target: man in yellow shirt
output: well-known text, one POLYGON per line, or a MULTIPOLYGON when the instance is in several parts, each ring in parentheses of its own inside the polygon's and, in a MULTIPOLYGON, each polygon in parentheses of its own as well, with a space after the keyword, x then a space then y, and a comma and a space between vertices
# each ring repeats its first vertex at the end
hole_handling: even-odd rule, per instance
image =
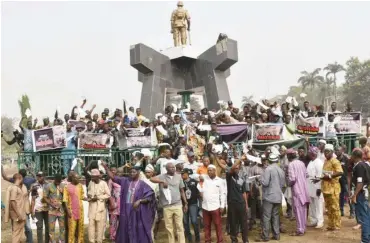
POLYGON ((339 179, 342 176, 343 172, 341 164, 333 155, 334 151, 334 146, 331 144, 326 144, 324 150, 325 160, 323 168, 322 187, 321 189, 324 196, 327 211, 328 219, 328 225, 327 230, 333 231, 334 230, 339 230, 341 226, 341 217, 339 203, 339 197, 341 189, 339 179))

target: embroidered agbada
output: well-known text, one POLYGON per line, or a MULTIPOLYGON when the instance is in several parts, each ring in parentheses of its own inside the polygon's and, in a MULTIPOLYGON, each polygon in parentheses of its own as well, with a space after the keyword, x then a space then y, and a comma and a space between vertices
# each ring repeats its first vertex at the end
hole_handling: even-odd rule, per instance
POLYGON ((153 242, 151 232, 152 225, 155 217, 155 206, 156 204, 154 190, 144 182, 140 180, 134 181, 130 178, 120 177, 116 176, 113 181, 121 186, 120 211, 120 216, 119 220, 120 222, 116 237, 116 243, 149 243, 153 242), (140 199, 148 199, 149 203, 142 204, 136 209, 133 208, 133 203, 140 199))
POLYGON ((306 180, 307 176, 307 172, 305 164, 299 160, 295 160, 289 163, 288 170, 288 176, 289 184, 292 188, 293 209, 296 219, 297 229, 297 233, 305 233, 306 228, 307 214, 307 205, 310 201, 307 186, 307 182, 306 180))

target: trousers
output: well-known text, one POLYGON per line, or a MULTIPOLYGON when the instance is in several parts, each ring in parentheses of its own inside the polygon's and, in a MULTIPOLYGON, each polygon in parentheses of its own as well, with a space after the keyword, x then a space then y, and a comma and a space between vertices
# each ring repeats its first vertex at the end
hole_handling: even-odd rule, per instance
POLYGON ((192 226, 193 226, 195 238, 195 241, 198 242, 200 241, 200 237, 198 221, 198 205, 196 204, 190 204, 192 205, 188 205, 188 210, 185 214, 184 212, 183 224, 184 223, 185 236, 189 242, 192 242, 192 236, 190 226, 190 222, 192 226))
POLYGON ((238 241, 237 237, 240 225, 241 227, 242 238, 243 242, 247 242, 248 240, 248 219, 247 215, 246 204, 244 203, 245 204, 230 202, 228 204, 230 212, 230 237, 232 242, 236 242, 238 241))
POLYGON ((50 238, 51 243, 54 243, 65 242, 65 229, 64 225, 65 221, 65 216, 57 216, 49 214, 49 224, 50 238), (59 227, 59 236, 56 235, 55 228, 56 221, 58 221, 59 227))
POLYGON ((48 216, 48 211, 44 211, 40 212, 35 212, 35 216, 37 220, 36 227, 37 225, 37 242, 39 243, 43 243, 43 225, 45 225, 45 243, 49 243, 50 239, 49 234, 49 224, 48 220, 49 214, 48 216))
POLYGON ((311 203, 309 209, 309 218, 311 219, 311 223, 319 225, 323 225, 324 221, 323 209, 324 205, 324 199, 322 194, 321 193, 320 197, 310 197, 311 201, 311 203))
POLYGON ((364 193, 359 193, 357 196, 357 201, 355 205, 355 210, 361 222, 361 242, 365 243, 370 242, 370 210, 369 203, 366 199, 364 193))
POLYGON ((274 237, 278 238, 280 235, 280 218, 279 211, 281 204, 282 203, 272 203, 268 201, 264 200, 263 201, 263 221, 262 238, 266 240, 270 239, 269 238, 270 232, 270 226, 272 226, 272 232, 274 237))
POLYGON ((25 220, 21 221, 17 221, 13 220, 12 223, 12 243, 18 243, 22 242, 23 238, 25 237, 24 234, 24 229, 26 222, 25 220))
POLYGON ((328 228, 332 228, 332 229, 341 227, 341 219, 339 203, 339 194, 324 194, 324 198, 327 211, 328 221, 328 228))
POLYGON ((175 243, 174 224, 175 223, 177 238, 178 236, 178 242, 181 243, 185 243, 184 229, 183 226, 183 214, 182 205, 177 205, 173 206, 165 207, 163 210, 164 221, 168 236, 168 243, 175 243))
POLYGON ((26 243, 33 243, 33 238, 31 226, 30 221, 30 216, 28 215, 26 215, 25 230, 26 239, 26 243))
POLYGON ((88 235, 89 241, 91 243, 102 243, 104 235, 106 223, 106 217, 102 217, 102 219, 98 220, 93 219, 89 219, 88 235))
POLYGON ((212 211, 208 211, 203 209, 204 230, 205 234, 205 243, 211 243, 211 226, 212 222, 214 223, 216 230, 217 239, 217 243, 223 243, 223 236, 222 229, 221 214, 220 209, 217 209, 212 211))

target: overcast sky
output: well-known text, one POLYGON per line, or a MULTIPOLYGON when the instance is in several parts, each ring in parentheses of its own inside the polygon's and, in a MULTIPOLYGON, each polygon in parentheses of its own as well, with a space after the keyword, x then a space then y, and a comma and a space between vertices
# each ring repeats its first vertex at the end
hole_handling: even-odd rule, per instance
MULTIPOLYGON (((44 116, 52 117, 56 107, 60 106, 63 114, 70 111, 74 105, 80 104, 82 95, 88 99, 87 108, 96 103, 99 114, 105 106, 111 109, 121 107, 122 99, 137 107, 140 101, 141 85, 137 80, 137 71, 129 65, 129 49, 131 45, 141 42, 155 49, 165 49, 173 45, 169 21, 172 10, 176 8, 176 2, 1 2, 1 113, 10 116, 20 116, 17 100, 24 92, 30 96, 33 115, 40 118, 44 116)), ((357 56, 362 59, 370 57, 370 2, 184 2, 192 18, 192 30, 191 35, 193 47, 201 52, 214 45, 220 32, 225 33, 231 38, 238 41, 239 61, 232 68, 228 83, 233 102, 239 105, 243 95, 253 95, 258 98, 286 93, 289 86, 296 84, 302 70, 309 71, 335 61, 343 63, 351 56, 357 56)))

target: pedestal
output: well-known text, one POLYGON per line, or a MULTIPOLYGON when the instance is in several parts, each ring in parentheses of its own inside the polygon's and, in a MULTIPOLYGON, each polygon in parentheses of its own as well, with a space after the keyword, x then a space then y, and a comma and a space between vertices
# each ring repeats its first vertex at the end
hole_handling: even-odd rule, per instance
POLYGON ((205 90, 205 106, 209 109, 218 109, 219 105, 216 103, 220 100, 230 100, 228 87, 226 79, 230 74, 229 68, 238 61, 237 42, 231 39, 227 39, 218 43, 199 55, 195 51, 192 46, 180 47, 175 47, 159 52, 141 43, 130 47, 130 62, 131 66, 138 70, 138 80, 143 83, 141 96, 140 107, 145 115, 150 118, 154 117, 156 113, 163 113, 165 106, 165 99, 166 89, 174 89, 192 92, 201 88, 205 90))

